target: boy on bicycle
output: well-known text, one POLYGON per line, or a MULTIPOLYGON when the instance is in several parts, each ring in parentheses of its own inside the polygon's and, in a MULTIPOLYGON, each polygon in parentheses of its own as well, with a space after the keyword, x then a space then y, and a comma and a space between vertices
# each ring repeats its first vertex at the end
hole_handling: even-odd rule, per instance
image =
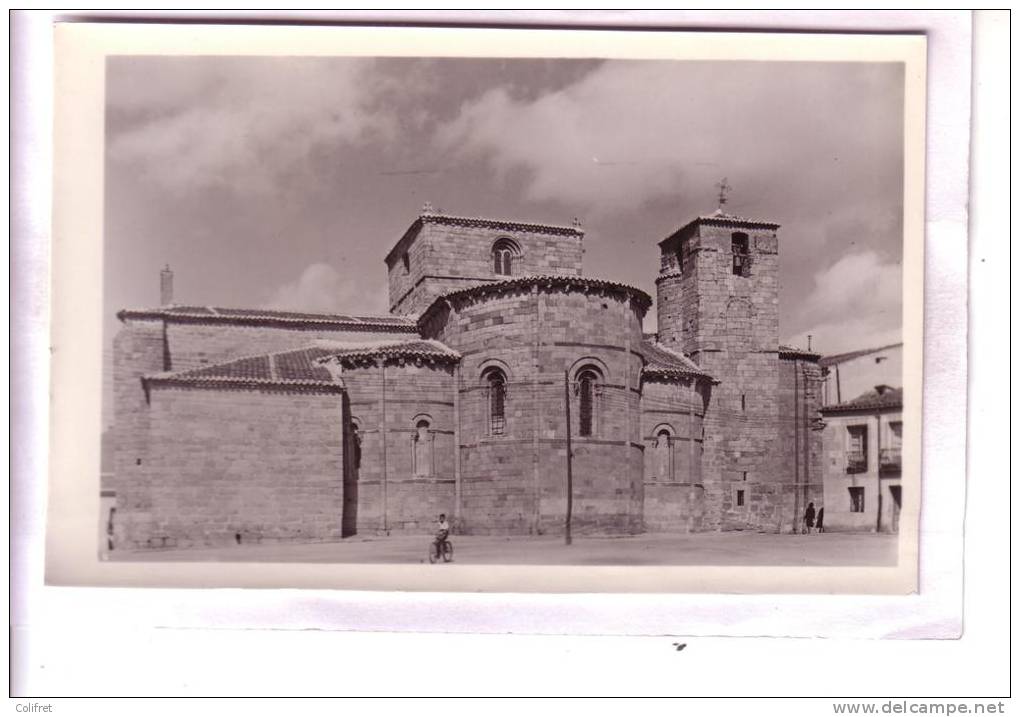
POLYGON ((435 539, 435 544, 440 547, 446 540, 450 531, 450 527, 445 514, 440 514, 437 526, 438 528, 438 532, 435 539))

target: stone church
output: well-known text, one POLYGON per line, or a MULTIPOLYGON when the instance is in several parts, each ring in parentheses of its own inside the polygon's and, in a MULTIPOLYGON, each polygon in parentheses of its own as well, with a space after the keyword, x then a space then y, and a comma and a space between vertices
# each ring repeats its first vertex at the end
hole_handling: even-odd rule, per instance
POLYGON ((114 344, 115 460, 109 488, 115 495, 114 545, 122 549, 285 541, 330 541, 350 536, 430 531, 439 513, 450 515, 458 534, 561 534, 565 528, 568 459, 572 470, 572 531, 598 535, 732 530, 791 531, 809 501, 822 504, 819 355, 778 344, 779 225, 716 212, 691 221, 662 240, 655 306, 658 334, 642 332, 653 298, 637 288, 583 275, 583 232, 579 225, 552 225, 447 215, 427 205, 386 255, 391 314, 367 316, 179 305, 172 301, 172 273, 164 270, 162 307, 123 310, 114 344))

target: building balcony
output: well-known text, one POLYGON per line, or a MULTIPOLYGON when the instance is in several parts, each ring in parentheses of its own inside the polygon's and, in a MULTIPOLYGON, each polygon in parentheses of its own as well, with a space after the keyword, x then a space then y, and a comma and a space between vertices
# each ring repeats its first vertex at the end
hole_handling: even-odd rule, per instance
POLYGON ((901 471, 901 448, 880 449, 880 475, 898 475, 901 471))
POLYGON ((867 456, 861 452, 847 452, 846 471, 849 474, 866 473, 868 468, 867 461, 867 456))

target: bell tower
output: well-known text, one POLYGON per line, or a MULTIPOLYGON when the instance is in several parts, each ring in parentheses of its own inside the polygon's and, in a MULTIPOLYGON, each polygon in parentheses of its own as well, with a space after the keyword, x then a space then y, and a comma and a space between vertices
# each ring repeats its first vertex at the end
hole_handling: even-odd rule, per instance
POLYGON ((774 491, 761 485, 779 479, 776 448, 779 436, 778 246, 777 223, 740 217, 724 212, 726 183, 721 184, 719 209, 710 214, 697 217, 660 242, 661 264, 656 284, 659 342, 688 355, 716 381, 705 417, 704 470, 706 497, 717 502, 710 512, 718 517, 721 528, 762 525, 771 520, 774 491))
POLYGON ((711 214, 697 217, 660 242, 660 272, 657 281, 657 310, 659 342, 690 355, 705 368, 717 363, 721 369, 729 368, 728 361, 748 352, 771 352, 774 356, 778 350, 778 224, 735 216, 724 211, 729 187, 725 179, 720 183, 719 208, 711 214))

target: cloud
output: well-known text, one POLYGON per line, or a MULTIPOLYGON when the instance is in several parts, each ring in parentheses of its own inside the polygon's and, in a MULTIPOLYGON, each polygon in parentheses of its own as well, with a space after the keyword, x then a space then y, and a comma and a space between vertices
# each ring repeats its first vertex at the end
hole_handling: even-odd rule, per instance
POLYGON ((825 355, 902 341, 902 272, 899 263, 884 263, 875 251, 863 251, 846 254, 825 269, 815 274, 813 288, 798 310, 796 324, 808 327, 783 341, 800 347, 806 346, 808 334, 812 335, 812 347, 825 355))
POLYGON ((111 161, 127 164, 139 175, 149 177, 170 190, 198 191, 211 187, 267 192, 278 190, 290 173, 301 171, 324 147, 334 147, 385 137, 393 131, 393 122, 377 105, 383 85, 364 81, 371 61, 351 60, 341 62, 312 58, 183 58, 178 62, 148 63, 137 58, 111 66, 108 99, 108 150, 111 161))
POLYGON ((711 197, 713 184, 726 175, 744 203, 771 203, 777 188, 806 202, 827 198, 835 191, 894 198, 899 196, 902 122, 897 93, 901 92, 901 76, 895 67, 868 63, 840 66, 831 63, 617 62, 605 63, 570 86, 530 99, 516 99, 510 87, 496 87, 464 105, 457 118, 438 129, 436 142, 444 151, 479 158, 504 177, 517 170, 525 173, 525 193, 528 199, 561 201, 597 212, 639 207, 650 199, 695 192, 700 197, 711 197))
POLYGON ((367 314, 386 314, 386 293, 379 290, 378 282, 372 281, 370 289, 366 289, 361 282, 344 277, 331 266, 321 263, 308 265, 297 279, 279 287, 266 304, 266 308, 291 310, 367 314))

